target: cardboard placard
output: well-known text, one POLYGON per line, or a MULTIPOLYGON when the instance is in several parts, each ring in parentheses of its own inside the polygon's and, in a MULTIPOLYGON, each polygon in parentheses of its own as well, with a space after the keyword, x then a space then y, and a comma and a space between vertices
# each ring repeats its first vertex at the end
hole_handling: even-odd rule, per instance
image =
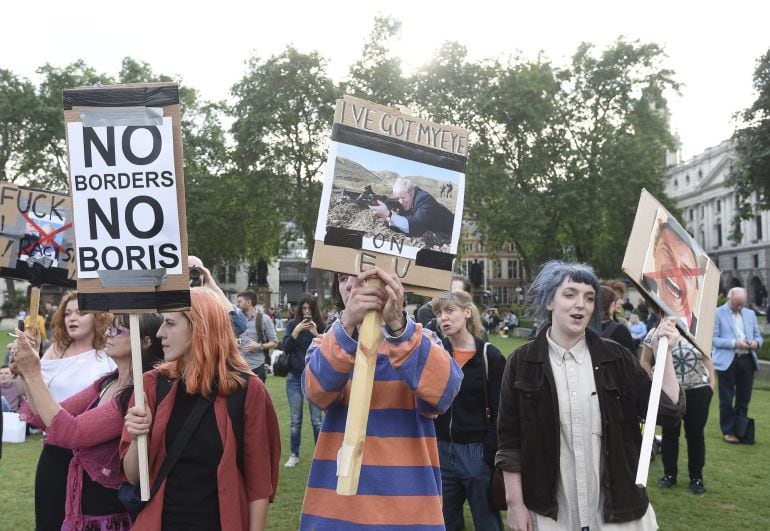
POLYGON ((78 297, 80 308, 87 311, 109 311, 119 313, 154 312, 181 310, 190 306, 183 162, 178 86, 174 82, 71 89, 63 91, 70 174, 70 191, 74 208, 74 227, 77 244, 78 297))
POLYGON ((0 183, 0 276, 27 280, 35 283, 56 285, 75 288, 75 246, 74 231, 72 227, 72 210, 70 197, 66 194, 22 187, 9 183, 0 183), (32 269, 37 261, 42 267, 35 274, 32 269))
POLYGON ((434 297, 450 288, 453 264, 461 231, 468 138, 467 130, 426 121, 394 109, 349 96, 338 100, 316 231, 312 267, 354 275, 374 265, 400 276, 406 290, 434 297), (371 207, 384 205, 391 214, 390 220, 376 216, 371 207), (413 193, 404 192, 413 186, 413 193))
POLYGON ((701 247, 655 197, 643 189, 621 269, 637 287, 643 296, 666 315, 677 317, 677 326, 684 337, 706 356, 710 356, 719 285, 720 272, 714 263, 701 247))

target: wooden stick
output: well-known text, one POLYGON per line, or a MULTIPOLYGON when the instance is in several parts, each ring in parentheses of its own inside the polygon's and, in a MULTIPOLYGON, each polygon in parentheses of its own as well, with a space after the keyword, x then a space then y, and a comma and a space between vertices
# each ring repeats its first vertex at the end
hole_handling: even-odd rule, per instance
MULTIPOLYGON (((143 366, 142 361, 141 338, 138 314, 132 313, 129 317, 132 361, 132 375, 134 387, 135 405, 141 408, 145 406, 143 387, 143 366)), ((147 440, 146 435, 140 435, 137 439, 138 463, 139 467, 140 487, 140 497, 142 501, 149 501, 150 495, 147 440)))
MULTIPOLYGON (((382 319, 381 312, 369 311, 366 314, 359 330, 358 346, 356 355, 343 443, 337 455, 337 494, 348 496, 357 494, 364 448, 378 349, 382 341, 381 325, 382 319)), ((367 286, 382 286, 382 281, 378 279, 369 279, 367 286)))
POLYGON ((635 481, 638 487, 646 487, 651 457, 652 445, 654 437, 664 374, 667 361, 668 351, 668 339, 660 336, 655 361, 656 370, 653 371, 653 377, 646 416, 645 424, 642 443, 635 481))
POLYGON ((25 330, 32 333, 33 338, 37 336, 38 328, 38 320, 40 297, 40 286, 32 286, 30 291, 29 308, 28 317, 29 315, 29 324, 25 326, 25 330))

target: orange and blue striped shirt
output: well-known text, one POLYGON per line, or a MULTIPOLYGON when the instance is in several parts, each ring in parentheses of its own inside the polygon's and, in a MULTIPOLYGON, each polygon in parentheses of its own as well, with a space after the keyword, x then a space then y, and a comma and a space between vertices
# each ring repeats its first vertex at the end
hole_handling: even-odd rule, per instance
POLYGON ((441 476, 433 418, 448 409, 460 387, 463 374, 436 336, 409 318, 406 329, 400 337, 391 337, 383 326, 384 339, 378 351, 358 492, 354 497, 336 495, 336 459, 343 440, 357 343, 337 321, 329 332, 318 338, 308 351, 301 383, 309 400, 327 412, 316 446, 304 501, 300 529, 325 530, 372 529, 385 530, 394 529, 444 530, 441 506, 441 476))

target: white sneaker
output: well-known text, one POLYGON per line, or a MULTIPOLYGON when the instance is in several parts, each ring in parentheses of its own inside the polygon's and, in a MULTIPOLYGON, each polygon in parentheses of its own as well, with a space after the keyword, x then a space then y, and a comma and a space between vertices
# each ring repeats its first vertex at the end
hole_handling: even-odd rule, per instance
POLYGON ((284 466, 287 468, 293 468, 297 466, 299 462, 299 457, 296 455, 292 453, 286 462, 284 466))

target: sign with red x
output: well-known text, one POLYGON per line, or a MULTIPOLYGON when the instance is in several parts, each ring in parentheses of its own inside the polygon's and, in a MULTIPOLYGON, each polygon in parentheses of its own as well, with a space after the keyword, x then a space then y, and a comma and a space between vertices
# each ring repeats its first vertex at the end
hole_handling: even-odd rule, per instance
POLYGON ((671 213, 647 191, 643 189, 623 264, 623 271, 636 284, 641 294, 653 304, 663 315, 677 318, 677 325, 681 333, 703 353, 710 356, 714 320, 720 273, 716 266, 697 240, 690 235, 691 227, 684 228, 671 213))
POLYGON ((8 183, 0 183, 0 276, 31 280, 31 268, 38 262, 43 266, 43 283, 74 287, 75 279, 75 244, 72 217, 71 200, 67 194, 21 187, 8 183))

